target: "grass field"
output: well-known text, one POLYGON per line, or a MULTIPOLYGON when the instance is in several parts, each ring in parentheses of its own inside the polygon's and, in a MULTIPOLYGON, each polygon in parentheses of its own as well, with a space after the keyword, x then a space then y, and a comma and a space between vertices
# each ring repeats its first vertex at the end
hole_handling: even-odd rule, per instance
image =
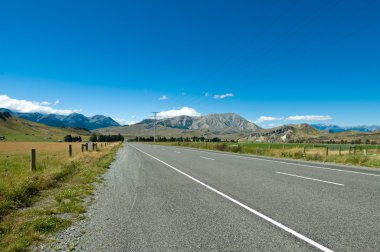
POLYGON ((28 142, 0 142, 0 251, 23 251, 30 246, 44 239, 51 233, 66 227, 74 220, 80 218, 80 213, 85 211, 84 199, 91 194, 94 187, 92 183, 98 180, 98 176, 108 168, 120 143, 115 143, 99 148, 102 144, 98 143, 99 151, 81 153, 81 143, 72 143, 73 149, 73 156, 69 158, 68 143, 28 142), (32 148, 37 150, 36 170, 32 171, 30 167, 30 152, 32 148))
POLYGON ((250 154, 274 157, 297 159, 325 162, 329 162, 364 166, 380 168, 380 147, 376 145, 353 145, 345 144, 341 145, 337 144, 295 144, 272 143, 246 142, 233 143, 225 142, 219 143, 203 142, 161 142, 157 144, 176 146, 180 146, 205 149, 223 151, 246 154, 250 154))

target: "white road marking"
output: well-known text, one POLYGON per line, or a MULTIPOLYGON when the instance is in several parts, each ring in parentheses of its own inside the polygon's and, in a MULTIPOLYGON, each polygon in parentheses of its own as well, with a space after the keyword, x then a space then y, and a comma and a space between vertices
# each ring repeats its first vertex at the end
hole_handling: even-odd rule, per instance
POLYGON ((315 181, 327 183, 341 186, 344 186, 344 184, 340 184, 340 183, 333 182, 322 180, 312 178, 308 177, 301 176, 287 173, 277 172, 275 173, 280 174, 290 176, 306 179, 315 181))
POLYGON ((199 157, 205 159, 209 160, 213 160, 214 162, 215 159, 207 157, 201 156, 199 157))
POLYGON ((259 217, 267 221, 289 233, 306 242, 322 251, 327 252, 331 252, 333 251, 324 246, 299 233, 293 230, 263 214, 255 210, 240 202, 210 186, 195 178, 182 171, 167 163, 140 149, 134 146, 130 145, 130 146, 152 158, 174 170, 183 175, 214 192, 223 197, 245 209, 259 217))
POLYGON ((167 149, 162 148, 161 150, 165 151, 167 149))
MULTIPOLYGON (((246 159, 251 159, 264 161, 271 162, 280 163, 290 165, 302 166, 307 167, 312 167, 312 168, 328 170, 341 172, 358 174, 371 176, 375 176, 380 177, 380 174, 378 174, 359 172, 346 170, 331 168, 303 164, 286 162, 284 161, 273 160, 261 158, 252 157, 248 157, 231 154, 227 154, 210 151, 205 151, 188 148, 187 149, 191 151, 196 151, 204 153, 209 153, 213 154, 218 155, 241 158, 246 159)), ((177 147, 172 147, 175 148, 177 147)))
POLYGON ((182 152, 176 151, 174 151, 175 153, 180 154, 182 152))

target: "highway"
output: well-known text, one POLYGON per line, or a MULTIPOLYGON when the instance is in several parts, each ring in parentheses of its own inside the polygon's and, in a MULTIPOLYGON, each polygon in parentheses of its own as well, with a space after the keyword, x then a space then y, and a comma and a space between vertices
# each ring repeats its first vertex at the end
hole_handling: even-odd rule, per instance
POLYGON ((367 169, 254 157, 192 149, 133 143, 128 143, 122 149, 105 177, 104 186, 100 188, 90 212, 90 222, 85 233, 81 239, 79 250, 88 251, 380 251, 380 171, 367 169))

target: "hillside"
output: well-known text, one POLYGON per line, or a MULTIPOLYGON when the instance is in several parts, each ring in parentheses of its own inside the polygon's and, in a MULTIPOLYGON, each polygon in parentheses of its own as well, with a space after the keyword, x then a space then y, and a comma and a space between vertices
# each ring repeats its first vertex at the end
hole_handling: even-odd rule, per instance
POLYGON ((380 142, 380 131, 371 132, 367 132, 349 131, 333 133, 326 131, 318 130, 311 126, 307 124, 301 124, 297 125, 286 125, 273 128, 269 129, 262 129, 252 133, 248 136, 240 139, 240 141, 248 141, 271 142, 290 142, 305 141, 312 142, 331 141, 329 140, 338 141, 346 141, 348 142, 361 140, 362 143, 366 142, 367 140, 372 141, 380 142))
POLYGON ((5 136, 5 141, 55 141, 62 140, 64 136, 69 134, 76 135, 85 136, 89 136, 90 132, 82 129, 62 128, 52 127, 30 121, 12 116, 9 112, 0 112, 0 136, 5 136))
POLYGON ((80 128, 84 128, 90 130, 107 127, 114 126, 119 126, 119 124, 110 117, 108 117, 101 115, 96 115, 91 117, 87 117, 81 114, 75 113, 66 116, 62 115, 52 114, 30 113, 21 113, 2 108, 0 108, 0 112, 8 112, 13 116, 25 119, 30 121, 35 122, 54 127, 63 127, 80 128))
MULTIPOLYGON (((177 137, 181 136, 185 137, 189 136, 205 136, 210 138, 215 137, 230 139, 239 138, 262 128, 238 115, 233 113, 226 113, 224 114, 212 114, 198 117, 182 116, 158 120, 157 121, 157 135, 169 137, 177 137)), ((104 134, 117 134, 119 133, 128 136, 153 136, 154 119, 145 119, 139 123, 129 126, 115 127, 111 127, 95 130, 98 132, 104 134)))

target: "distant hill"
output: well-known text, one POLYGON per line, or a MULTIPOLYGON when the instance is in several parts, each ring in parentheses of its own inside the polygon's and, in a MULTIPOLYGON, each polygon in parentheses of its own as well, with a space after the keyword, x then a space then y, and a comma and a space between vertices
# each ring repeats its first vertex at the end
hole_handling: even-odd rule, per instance
MULTIPOLYGON (((164 136, 202 136, 213 137, 218 136, 224 138, 233 138, 246 135, 261 128, 255 124, 234 113, 225 113, 223 114, 212 114, 204 116, 195 117, 185 116, 178 116, 176 117, 157 120, 157 127, 158 125, 157 135, 164 136)), ((154 119, 146 119, 134 125, 126 126, 105 128, 96 130, 98 132, 105 134, 116 134, 118 133, 131 136, 153 136, 154 119)))
POLYGON ((358 126, 352 126, 344 127, 336 125, 322 124, 311 124, 311 126, 319 130, 322 130, 327 131, 333 133, 349 131, 366 132, 373 132, 379 130, 380 130, 380 126, 375 125, 369 126, 364 125, 358 126))
POLYGON ((285 125, 269 129, 261 129, 240 140, 256 141, 269 142, 283 142, 296 141, 302 139, 316 139, 322 135, 320 134, 328 134, 318 130, 311 126, 307 124, 296 124, 292 125, 285 125))
POLYGON ((366 140, 380 142, 380 131, 370 132, 347 131, 339 132, 331 132, 323 130, 319 130, 312 126, 307 124, 296 124, 294 125, 285 125, 269 129, 262 129, 252 133, 250 135, 240 139, 242 141, 249 141, 272 142, 289 142, 306 141, 313 142, 328 141, 332 140, 338 142, 342 140, 350 142, 351 141, 355 141, 360 139, 363 144, 366 140))
POLYGON ((0 108, 0 112, 7 112, 17 117, 25 119, 30 121, 39 123, 55 127, 63 127, 80 128, 84 128, 90 130, 107 127, 114 126, 121 126, 110 117, 108 117, 101 115, 96 115, 91 117, 87 117, 81 114, 75 113, 66 116, 54 114, 29 113, 21 113, 12 111, 8 109, 0 108))
POLYGON ((0 112, 0 136, 5 136, 5 141, 55 141, 62 140, 65 135, 71 134, 77 136, 89 136, 90 132, 84 129, 62 128, 53 127, 34 122, 21 118, 15 117, 9 112, 0 112))

